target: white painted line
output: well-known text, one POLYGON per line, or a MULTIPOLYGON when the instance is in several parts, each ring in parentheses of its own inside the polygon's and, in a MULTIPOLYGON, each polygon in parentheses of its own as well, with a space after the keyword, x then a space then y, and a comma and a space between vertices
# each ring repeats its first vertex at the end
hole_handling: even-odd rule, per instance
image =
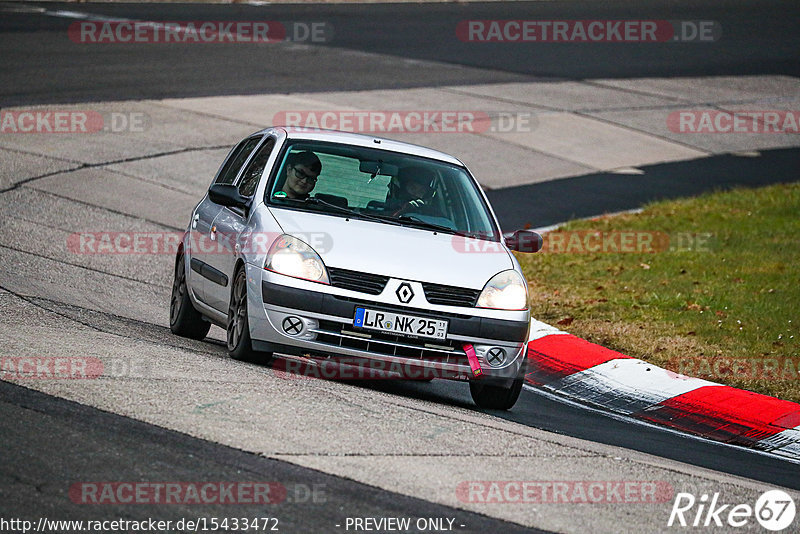
POLYGON ((42 14, 49 16, 61 18, 67 18, 81 20, 117 22, 135 22, 135 19, 130 19, 118 17, 111 17, 89 13, 65 10, 54 10, 56 11, 43 10, 42 14))
POLYGON ((786 456, 768 451, 759 450, 726 443, 691 434, 668 427, 659 425, 626 415, 611 412, 582 403, 525 383, 522 388, 535 394, 540 395, 550 400, 626 423, 640 426, 680 436, 684 438, 708 444, 712 444, 737 450, 760 455, 800 465, 800 450, 796 456, 786 456))
POLYGON ((55 11, 44 11, 43 13, 49 16, 64 18, 85 19, 89 18, 89 14, 71 11, 63 10, 57 10, 55 11))
POLYGON ((611 360, 565 377, 545 386, 549 390, 557 391, 565 395, 583 399, 587 402, 599 405, 618 413, 629 414, 641 411, 667 400, 705 386, 718 384, 700 379, 677 374, 638 359, 623 358, 611 360))
POLYGON ((800 457, 800 426, 790 429, 788 429, 769 437, 759 441, 759 443, 766 445, 770 450, 776 454, 787 454, 796 457, 800 457))
POLYGON ((0 12, 15 13, 44 13, 46 10, 40 7, 25 5, 18 5, 14 6, 10 5, 2 5, 0 8, 0 12))

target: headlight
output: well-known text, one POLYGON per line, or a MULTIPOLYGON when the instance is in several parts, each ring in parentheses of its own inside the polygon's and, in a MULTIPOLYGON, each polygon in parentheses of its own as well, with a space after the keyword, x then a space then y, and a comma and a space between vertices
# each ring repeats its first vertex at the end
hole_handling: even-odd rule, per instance
POLYGON ((292 236, 284 234, 277 238, 270 247, 266 258, 265 269, 278 273, 293 277, 326 284, 330 283, 324 264, 318 254, 308 245, 302 241, 292 236))
POLYGON ((527 284, 520 274, 514 270, 508 270, 499 273, 490 279, 482 291, 477 302, 477 307, 507 310, 522 310, 527 309, 527 284))

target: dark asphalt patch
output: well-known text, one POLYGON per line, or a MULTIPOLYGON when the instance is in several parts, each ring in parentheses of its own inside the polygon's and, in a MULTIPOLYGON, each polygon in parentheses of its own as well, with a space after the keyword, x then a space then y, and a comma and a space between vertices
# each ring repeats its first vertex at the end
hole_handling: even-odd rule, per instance
POLYGON ((728 154, 698 159, 639 167, 644 171, 643 175, 599 173, 488 191, 487 195, 505 232, 526 227, 536 228, 560 223, 577 218, 585 218, 637 208, 654 201, 694 196, 707 192, 729 189, 740 186, 753 187, 797 181, 800 177, 797 172, 800 159, 800 148, 761 150, 761 157, 744 157, 728 154))

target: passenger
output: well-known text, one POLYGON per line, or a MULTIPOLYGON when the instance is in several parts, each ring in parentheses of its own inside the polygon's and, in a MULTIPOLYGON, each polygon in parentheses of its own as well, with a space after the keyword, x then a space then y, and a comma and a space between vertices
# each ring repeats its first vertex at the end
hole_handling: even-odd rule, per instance
POLYGON ((385 210, 395 216, 401 215, 408 212, 414 212, 432 214, 435 191, 433 186, 436 175, 432 169, 419 166, 401 168, 396 178, 390 184, 390 190, 386 201, 385 210))

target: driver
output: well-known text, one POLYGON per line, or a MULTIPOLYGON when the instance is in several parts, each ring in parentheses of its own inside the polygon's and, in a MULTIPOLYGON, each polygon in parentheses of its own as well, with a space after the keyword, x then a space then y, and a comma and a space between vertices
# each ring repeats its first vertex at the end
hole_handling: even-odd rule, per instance
POLYGON ((310 151, 303 151, 290 154, 287 159, 286 166, 286 174, 283 185, 273 196, 301 200, 307 199, 317 183, 318 177, 322 169, 322 165, 317 155, 310 151))
POLYGON ((394 217, 408 212, 426 213, 431 211, 434 192, 433 184, 436 176, 435 172, 429 168, 418 166, 413 166, 400 169, 395 181, 391 181, 395 188, 390 190, 384 210, 391 212, 394 217))

